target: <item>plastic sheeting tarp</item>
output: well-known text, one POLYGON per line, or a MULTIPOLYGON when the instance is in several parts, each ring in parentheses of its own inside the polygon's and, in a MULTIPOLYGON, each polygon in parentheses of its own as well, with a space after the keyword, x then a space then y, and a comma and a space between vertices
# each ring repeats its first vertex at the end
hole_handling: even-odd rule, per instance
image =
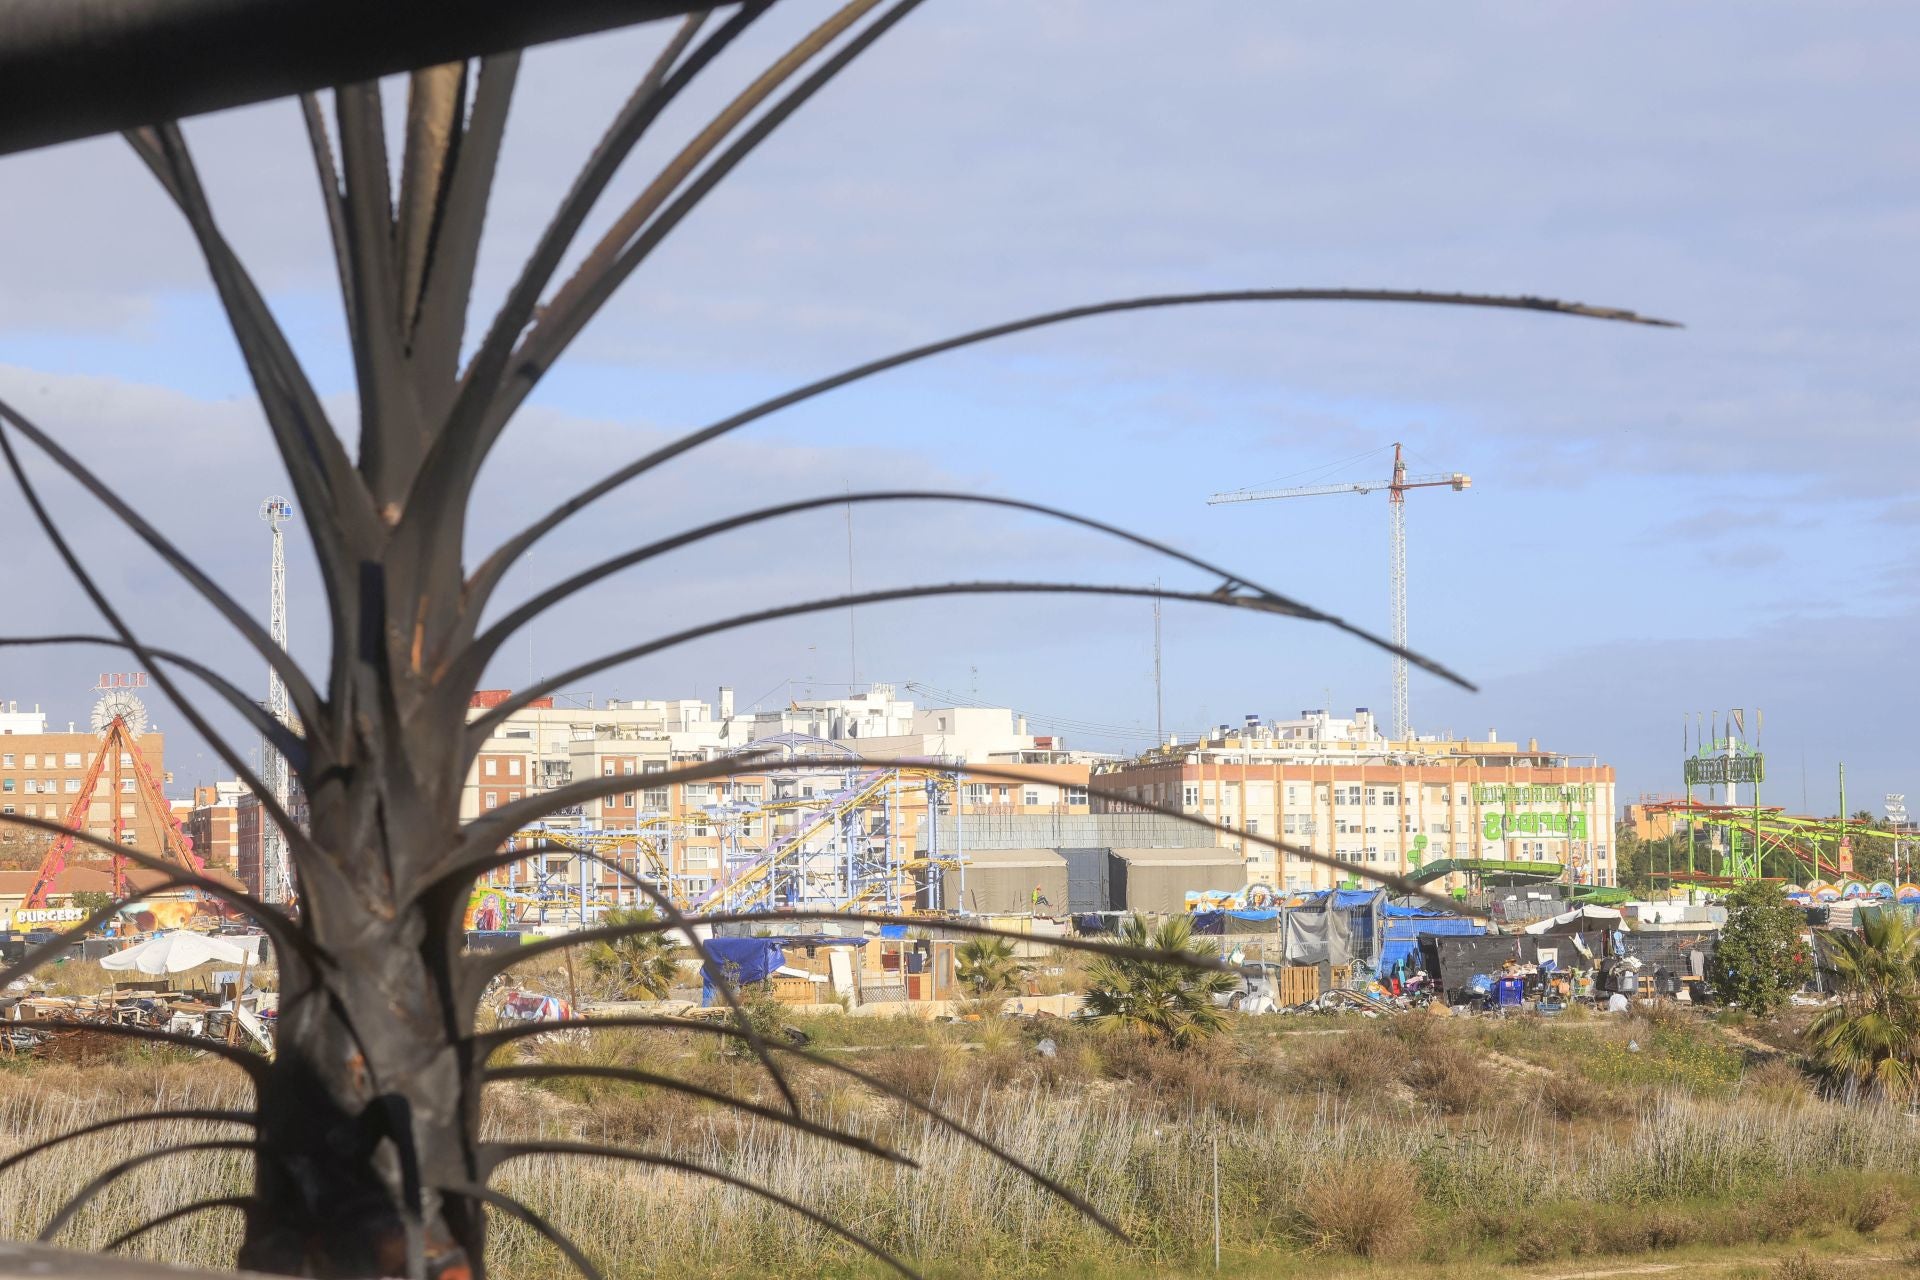
POLYGON ((1239 934, 1266 934, 1278 931, 1280 911, 1270 910, 1236 910, 1200 911, 1192 913, 1194 932, 1201 935, 1215 936, 1239 934))
POLYGON ((1385 900, 1384 891, 1354 891, 1336 890, 1314 895, 1308 905, 1289 909, 1285 914, 1284 938, 1287 963, 1298 965, 1320 963, 1343 965, 1358 961, 1374 962, 1377 952, 1385 900))
POLYGON ((1261 909, 1198 911, 1193 913, 1195 933, 1211 936, 1278 933, 1283 937, 1286 963, 1297 965, 1327 963, 1342 965, 1358 961, 1373 963, 1383 935, 1384 892, 1338 890, 1304 895, 1302 905, 1281 910, 1261 909))
POLYGON ((784 964, 784 953, 779 941, 773 939, 713 937, 703 943, 711 961, 702 966, 703 992, 702 1005, 713 1005, 716 996, 715 979, 723 976, 739 985, 763 981, 784 964))
POLYGON ((1331 890, 1313 895, 1306 904, 1286 911, 1286 959, 1289 964, 1329 963, 1336 965, 1375 960, 1383 930, 1381 926, 1386 900, 1384 891, 1331 890))
POLYGON ((1566 934, 1588 932, 1596 928, 1617 929, 1623 913, 1615 908, 1587 905, 1526 925, 1523 931, 1529 934, 1566 934))
POLYGON ((1315 891, 1302 896, 1302 907, 1324 909, 1330 894, 1335 909, 1349 911, 1364 907, 1370 907, 1377 901, 1384 903, 1384 892, 1379 890, 1358 890, 1337 889, 1315 891))
POLYGON ((1610 952, 1609 935, 1599 932, 1586 934, 1542 936, 1526 935, 1449 936, 1424 934, 1419 939, 1425 969, 1449 992, 1463 991, 1475 975, 1497 975, 1508 959, 1523 964, 1535 963, 1542 949, 1553 954, 1560 969, 1590 969, 1610 952))

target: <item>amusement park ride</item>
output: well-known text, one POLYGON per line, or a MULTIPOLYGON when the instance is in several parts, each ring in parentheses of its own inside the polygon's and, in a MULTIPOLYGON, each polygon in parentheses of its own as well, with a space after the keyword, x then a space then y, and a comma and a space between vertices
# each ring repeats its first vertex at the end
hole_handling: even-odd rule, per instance
MULTIPOLYGON (((146 708, 127 686, 106 684, 103 676, 102 696, 93 709, 91 727, 103 736, 63 823, 71 831, 87 831, 102 775, 109 775, 110 838, 116 846, 126 843, 127 821, 122 796, 133 794, 136 819, 161 834, 163 856, 196 873, 204 872, 204 863, 180 827, 137 743, 148 724, 146 708)), ((53 883, 69 861, 76 841, 72 834, 60 836, 48 852, 20 905, 24 909, 44 909, 53 883)), ((117 854, 111 858, 112 891, 116 900, 127 897, 126 860, 117 854)))
POLYGON ((1839 818, 1821 818, 1789 814, 1781 807, 1761 804, 1760 785, 1765 779, 1765 758, 1755 741, 1743 741, 1745 715, 1736 709, 1722 730, 1716 723, 1711 739, 1702 731, 1698 746, 1683 764, 1686 797, 1647 803, 1646 814, 1667 817, 1670 833, 1679 832, 1686 863, 1651 872, 1676 887, 1725 888, 1741 881, 1763 878, 1788 881, 1788 895, 1818 901, 1876 897, 1920 902, 1920 885, 1900 882, 1897 854, 1903 837, 1863 819, 1846 817, 1845 769, 1839 772, 1839 818), (1896 858, 1890 876, 1865 883, 1856 877, 1856 855, 1864 841, 1885 841, 1896 858), (1695 789, 1724 791, 1720 802, 1695 798, 1695 789), (1741 786, 1752 787, 1751 801, 1742 804, 1737 793, 1741 786))
POLYGON ((915 873, 931 866, 958 866, 958 850, 948 857, 937 850, 938 816, 954 794, 954 780, 942 772, 909 764, 879 769, 837 767, 823 759, 820 772, 800 775, 796 782, 814 791, 750 804, 724 801, 674 814, 643 814, 627 824, 537 824, 521 829, 512 843, 529 849, 528 859, 481 888, 489 918, 529 923, 576 917, 612 907, 645 906, 645 898, 627 877, 565 855, 579 850, 604 858, 663 893, 678 909, 706 912, 757 910, 782 907, 895 912, 913 906, 915 873), (716 874, 676 870, 675 848, 683 849, 696 833, 718 840, 716 874), (923 855, 907 851, 901 812, 918 801, 932 845, 923 855), (540 846, 559 855, 551 864, 540 846))

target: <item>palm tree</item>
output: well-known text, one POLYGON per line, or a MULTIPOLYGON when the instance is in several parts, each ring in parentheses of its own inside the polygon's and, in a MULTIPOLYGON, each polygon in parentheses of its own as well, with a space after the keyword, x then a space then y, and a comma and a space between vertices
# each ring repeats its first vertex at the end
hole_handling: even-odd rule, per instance
POLYGON ((1831 1085, 1861 1089, 1905 1100, 1920 1092, 1920 930, 1894 911, 1883 910, 1866 915, 1858 933, 1831 934, 1828 964, 1839 985, 1840 1003, 1823 1011, 1808 1029, 1814 1067, 1831 1085))
POLYGON ((1005 938, 975 938, 960 947, 957 953, 959 980, 973 991, 975 997, 984 998, 1018 993, 1021 980, 1030 968, 1015 958, 1013 941, 1005 938))
MULTIPOLYGON (((678 975, 680 945, 669 933, 654 931, 628 934, 595 942, 586 947, 584 958, 589 972, 623 998, 665 998, 678 975)), ((653 925, 659 920, 654 908, 649 907, 636 910, 611 910, 602 917, 601 925, 612 928, 630 925, 653 925)))
MULTIPOLYGON (((1233 989, 1239 980, 1229 972, 1179 963, 1123 957, 1104 957, 1089 967, 1090 988, 1085 1003, 1099 1025, 1123 1027, 1150 1036, 1176 1048, 1188 1048, 1226 1028, 1226 1019, 1212 999, 1233 989)), ((1193 938, 1191 917, 1174 916, 1151 928, 1143 917, 1134 914, 1121 923, 1120 938, 1125 946, 1212 959, 1212 948, 1193 938)))

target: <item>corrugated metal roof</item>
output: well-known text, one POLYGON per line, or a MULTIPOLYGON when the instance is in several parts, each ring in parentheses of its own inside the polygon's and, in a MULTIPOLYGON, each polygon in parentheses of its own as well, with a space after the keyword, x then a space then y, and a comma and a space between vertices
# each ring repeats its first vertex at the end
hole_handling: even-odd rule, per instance
POLYGON ((1208 863, 1241 865, 1245 859, 1231 850, 1217 846, 1170 848, 1113 848, 1111 852, 1133 866, 1188 866, 1208 863))
POLYGON ((969 866, 1052 868, 1064 868, 1067 861, 1052 849, 1030 848, 1024 849, 968 850, 962 855, 969 866))

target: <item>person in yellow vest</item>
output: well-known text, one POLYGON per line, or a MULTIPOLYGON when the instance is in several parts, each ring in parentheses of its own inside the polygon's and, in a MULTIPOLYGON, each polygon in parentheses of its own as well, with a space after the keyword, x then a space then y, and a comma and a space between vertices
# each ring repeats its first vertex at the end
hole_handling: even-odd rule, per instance
POLYGON ((1032 892, 1032 904, 1034 914, 1039 914, 1039 908, 1051 905, 1044 893, 1042 885, 1036 885, 1032 892))

